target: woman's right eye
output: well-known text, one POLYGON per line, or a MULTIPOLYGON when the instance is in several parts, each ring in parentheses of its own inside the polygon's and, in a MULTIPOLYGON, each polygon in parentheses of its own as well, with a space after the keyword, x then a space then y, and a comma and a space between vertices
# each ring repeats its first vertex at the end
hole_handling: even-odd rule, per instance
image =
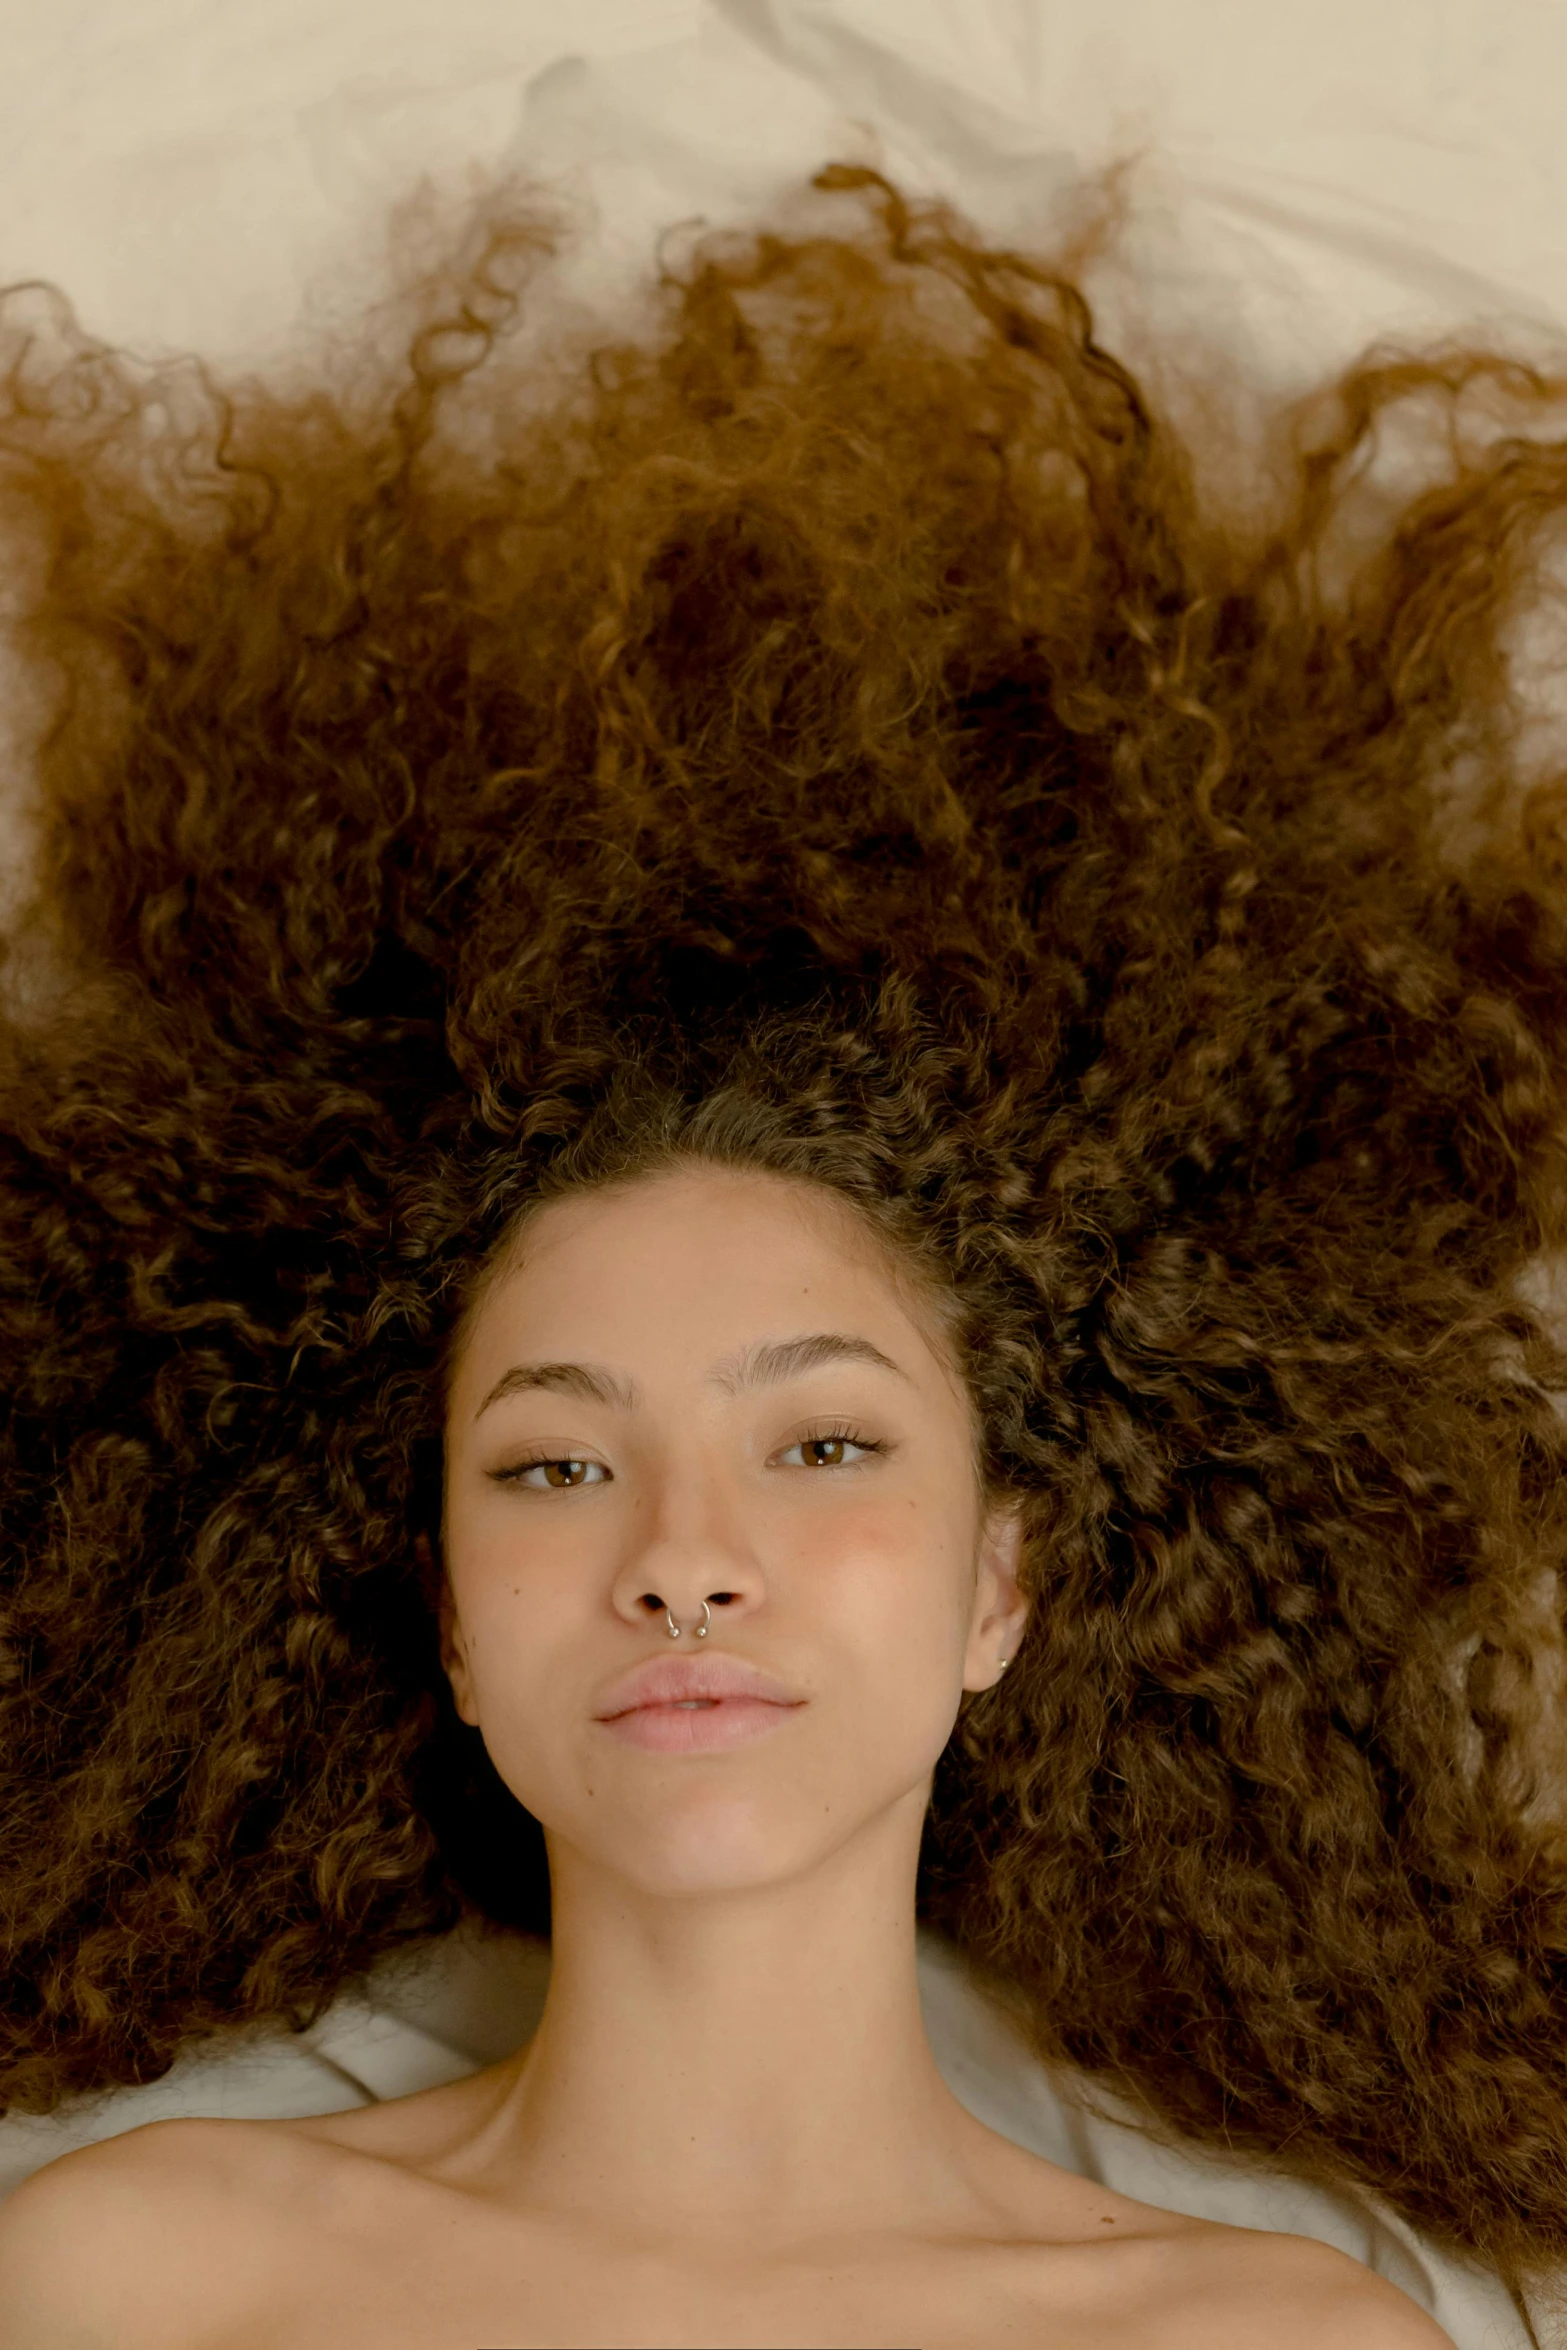
POLYGON ((600 1463, 570 1456, 541 1459, 521 1464, 515 1468, 495 1472, 498 1481, 525 1485, 536 1490, 564 1490, 607 1480, 608 1472, 600 1463))

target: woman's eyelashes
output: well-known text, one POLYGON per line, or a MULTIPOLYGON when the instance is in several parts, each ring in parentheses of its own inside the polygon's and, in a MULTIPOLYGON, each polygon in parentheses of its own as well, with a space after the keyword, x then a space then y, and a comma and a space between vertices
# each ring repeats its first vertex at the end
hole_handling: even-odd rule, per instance
POLYGON ((611 1473, 603 1463, 576 1456, 549 1455, 536 1457, 490 1473, 494 1481, 505 1484, 516 1484, 535 1490, 569 1490, 592 1484, 601 1484, 611 1480, 611 1473))
MULTIPOLYGON (((771 1455, 768 1464, 817 1472, 851 1468, 891 1449, 884 1441, 871 1438, 849 1426, 837 1424, 810 1430, 771 1455)), ((539 1491, 569 1491, 613 1481, 613 1474, 604 1463, 582 1456, 552 1453, 538 1454, 489 1473, 493 1481, 539 1491)))
POLYGON ((884 1443, 867 1437, 846 1426, 835 1426, 813 1431, 796 1439, 775 1457, 784 1466, 799 1466, 817 1471, 857 1465, 860 1461, 888 1450, 884 1443))

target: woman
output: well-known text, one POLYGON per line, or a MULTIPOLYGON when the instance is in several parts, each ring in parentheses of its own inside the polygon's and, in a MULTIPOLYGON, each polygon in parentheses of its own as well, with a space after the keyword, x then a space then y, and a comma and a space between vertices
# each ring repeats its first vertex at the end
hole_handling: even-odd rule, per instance
POLYGON ((872 188, 881 225, 702 242, 644 337, 483 372, 548 229, 500 201, 412 339, 409 384, 223 397, 220 436, 165 427, 123 367, 84 345, 50 376, 18 331, 5 445, 33 647, 70 683, 41 747, 41 853, 8 1011, 1 1298, 10 1353, 6 2098, 20 2112, 163 2070, 196 2034, 312 2018, 367 1965, 478 1915, 553 1931, 550 2004, 529 2048, 454 2089, 315 2124, 161 2124, 47 2167, 5 2207, 4 2256, 17 2338, 255 2342, 890 2342, 1441 2339, 1409 2302, 1314 2245, 1191 2224, 1103 2194, 984 2132, 937 2085, 914 1999, 914 1915, 950 1934, 1040 2049, 1141 2100, 1149 2122, 1363 2189, 1523 2280, 1567 2251, 1563 1836, 1551 1772, 1565 1359, 1519 1279, 1563 1238, 1564 904, 1550 788, 1530 780, 1500 631, 1564 472, 1549 441, 1463 451, 1462 395, 1560 396, 1542 371, 1461 353, 1355 370, 1282 518, 1225 511, 1092 329, 1075 284, 846 168, 818 189, 872 188), (1456 411, 1450 476, 1372 534, 1340 478, 1384 409, 1423 391, 1456 411), (627 1714, 651 1665, 688 1658, 761 1672, 768 1713, 627 1714))
POLYGON ((460 1714, 548 1834, 555 1949, 544 2023, 518 2056, 450 2087, 316 2122, 158 2122, 45 2168, 9 2207, 14 2343, 424 2345, 455 2343, 1190 2343, 1439 2344, 1448 2338, 1396 2289, 1320 2243, 1191 2221, 1126 2200, 1020 2150, 970 2117, 938 2076, 921 2020, 914 1959, 914 1882, 932 1777, 965 1688, 993 1686, 1023 1628, 1018 1519, 984 1509, 978 1432, 943 1320, 948 1298, 828 1187, 714 1161, 714 1119, 692 1160, 556 1200, 529 1218, 483 1287, 456 1348, 447 1413, 447 1662, 460 1714))

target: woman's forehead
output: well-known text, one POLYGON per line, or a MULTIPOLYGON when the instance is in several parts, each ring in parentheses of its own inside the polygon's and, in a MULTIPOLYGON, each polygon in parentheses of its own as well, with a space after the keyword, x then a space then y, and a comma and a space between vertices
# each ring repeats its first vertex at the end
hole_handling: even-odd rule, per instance
POLYGON ((671 1355, 708 1336, 719 1353, 756 1338, 847 1330, 846 1316, 903 1334, 901 1351, 930 1354, 946 1369, 949 1350, 931 1303, 893 1247, 850 1202, 825 1186, 762 1172, 699 1166, 669 1170, 621 1185, 561 1195, 536 1209, 505 1253, 473 1314, 467 1335, 469 1354, 482 1358, 531 1326, 545 1331, 636 1333, 644 1348, 666 1340, 671 1355))

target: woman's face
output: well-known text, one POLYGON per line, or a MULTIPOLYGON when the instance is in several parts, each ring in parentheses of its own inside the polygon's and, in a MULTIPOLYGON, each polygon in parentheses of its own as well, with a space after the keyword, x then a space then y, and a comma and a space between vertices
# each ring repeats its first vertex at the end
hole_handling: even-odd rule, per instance
POLYGON ((934 1323, 894 1275, 877 1241, 835 1194, 765 1175, 697 1168, 552 1203, 534 1218, 474 1312, 448 1394, 442 1654, 462 1719, 480 1727, 497 1772, 546 1829, 555 1866, 564 1845, 652 1891, 713 1890, 788 1876, 891 1812, 902 1811, 916 1846, 933 1772, 966 1689, 989 1686, 1022 1630, 1015 1522, 983 1508, 974 1469, 972 1411, 934 1323), (739 1658, 773 1678, 790 1702, 728 1713, 749 1735, 719 1746, 679 1743, 715 1735, 723 1706, 608 1718, 638 1666, 739 1658), (694 1638, 704 1598, 712 1605, 709 1637, 694 1638), (664 1609, 685 1629, 671 1641, 664 1609))

